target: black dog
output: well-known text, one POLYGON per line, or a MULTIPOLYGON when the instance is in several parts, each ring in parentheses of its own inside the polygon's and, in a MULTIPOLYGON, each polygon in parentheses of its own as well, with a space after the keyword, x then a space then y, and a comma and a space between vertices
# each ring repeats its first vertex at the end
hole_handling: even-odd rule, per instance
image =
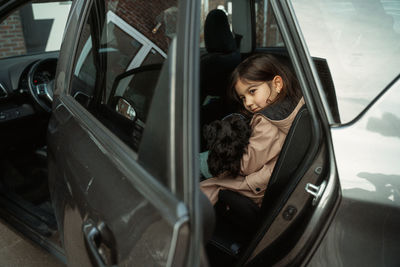
POLYGON ((209 153, 207 161, 209 171, 213 176, 217 176, 226 171, 235 178, 240 172, 240 161, 247 147, 251 133, 251 129, 249 124, 249 120, 242 115, 237 113, 235 113, 225 117, 224 119, 214 121, 208 125, 205 126, 203 134, 206 140, 209 153))

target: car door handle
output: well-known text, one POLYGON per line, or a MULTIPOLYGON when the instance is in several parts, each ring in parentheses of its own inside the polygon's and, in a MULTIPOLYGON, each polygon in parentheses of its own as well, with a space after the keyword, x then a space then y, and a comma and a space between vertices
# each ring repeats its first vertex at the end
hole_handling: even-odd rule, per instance
POLYGON ((99 223, 98 226, 90 219, 83 223, 82 230, 84 235, 85 243, 92 260, 98 267, 115 266, 116 260, 114 249, 110 247, 110 243, 107 237, 110 234, 105 234, 103 229, 107 229, 106 228, 104 223, 99 223), (106 249, 103 248, 106 247, 106 249))

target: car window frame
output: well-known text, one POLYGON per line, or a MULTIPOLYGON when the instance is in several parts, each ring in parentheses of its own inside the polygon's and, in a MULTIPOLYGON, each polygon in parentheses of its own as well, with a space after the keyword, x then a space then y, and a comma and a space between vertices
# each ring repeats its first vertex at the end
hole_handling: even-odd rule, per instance
POLYGON ((293 8, 289 0, 284 1, 276 0, 269 0, 271 2, 282 37, 286 46, 295 71, 295 75, 299 80, 305 102, 310 114, 313 134, 313 140, 307 156, 315 153, 318 149, 320 142, 324 143, 326 148, 328 157, 327 161, 329 167, 328 174, 326 178, 326 187, 322 194, 308 225, 307 225, 301 240, 289 253, 286 257, 293 259, 305 258, 307 254, 311 254, 315 248, 314 244, 323 238, 324 234, 327 229, 324 225, 329 225, 341 199, 340 188, 334 155, 333 146, 330 130, 330 124, 333 120, 331 113, 325 98, 326 97, 313 61, 307 49, 304 38, 301 34, 297 20, 295 18, 293 8), (307 253, 301 256, 302 251, 307 253))
MULTIPOLYGON (((85 12, 86 17, 81 20, 81 25, 79 26, 80 32, 89 19, 90 14, 95 9, 95 16, 92 15, 92 19, 94 24, 99 25, 97 22, 99 16, 98 15, 102 7, 99 7, 97 1, 92 0, 87 2, 85 9, 91 9, 91 12, 85 12)), ((71 61, 75 64, 69 64, 68 73, 68 85, 66 94, 77 102, 73 95, 71 94, 72 88, 70 81, 73 75, 77 60, 75 59, 76 55, 74 54, 71 61)), ((101 125, 107 129, 107 134, 111 133, 112 136, 120 140, 118 136, 110 130, 95 116, 86 108, 82 106, 82 110, 91 118, 97 122, 95 123, 101 125)), ((162 186, 166 187, 174 193, 177 193, 179 199, 183 199, 184 193, 180 190, 179 194, 176 190, 176 180, 174 179, 167 185, 162 183, 156 178, 153 179, 157 180, 162 186)), ((105 78, 105 74, 106 66, 102 66, 100 58, 95 65, 98 69, 103 71, 99 71, 97 70, 96 74, 100 77, 95 79, 98 81, 105 78)), ((135 151, 125 143, 127 149, 131 150, 133 153, 133 158, 141 165, 138 161, 139 157, 139 150, 135 151)), ((94 108, 100 108, 102 96, 100 92, 97 96, 97 101, 93 101, 94 108)), ((79 35, 74 39, 74 53, 79 50, 77 48, 80 41, 79 35)), ((168 68, 176 68, 175 61, 176 63, 176 59, 174 59, 171 64, 173 65, 168 68)), ((101 34, 101 29, 97 29, 97 30, 94 34, 98 36, 101 34)), ((92 47, 96 46, 93 39, 97 39, 100 41, 101 38, 91 38, 92 40, 92 47)), ((103 87, 105 86, 105 82, 97 82, 103 87)), ((168 65, 168 56, 163 64, 168 65)), ((177 53, 174 51, 170 52, 177 57, 177 53)), ((161 81, 160 79, 159 83, 167 83, 167 81, 161 81)), ((97 91, 105 92, 104 88, 97 91)), ((152 172, 145 168, 149 174, 152 172)), ((178 1, 179 6, 182 1, 178 1)), ((182 190, 184 188, 178 187, 182 190)), ((98 52, 93 54, 99 54, 98 52)), ((155 176, 152 173, 151 176, 155 176)), ((78 105, 81 105, 79 102, 78 105)))

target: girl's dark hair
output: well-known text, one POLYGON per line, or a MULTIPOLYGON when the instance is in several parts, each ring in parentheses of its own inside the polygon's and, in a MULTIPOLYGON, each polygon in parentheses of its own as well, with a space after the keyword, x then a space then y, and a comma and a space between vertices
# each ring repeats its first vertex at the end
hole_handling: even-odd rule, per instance
POLYGON ((301 96, 301 92, 298 80, 297 80, 289 66, 289 60, 278 60, 275 56, 267 54, 256 54, 247 58, 236 67, 232 73, 228 89, 228 96, 232 99, 241 103, 242 103, 237 94, 235 88, 235 86, 239 79, 244 80, 269 82, 277 75, 281 76, 283 81, 283 87, 280 94, 279 93, 275 102, 278 102, 287 97, 291 100, 294 105, 297 103, 301 96))

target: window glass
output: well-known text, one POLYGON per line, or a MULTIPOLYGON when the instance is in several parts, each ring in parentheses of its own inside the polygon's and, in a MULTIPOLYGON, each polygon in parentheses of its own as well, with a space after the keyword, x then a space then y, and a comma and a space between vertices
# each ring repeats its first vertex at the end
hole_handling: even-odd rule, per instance
POLYGON ((294 10, 311 56, 326 59, 332 77, 336 94, 341 122, 346 123, 353 119, 399 74, 398 65, 400 61, 400 1, 369 0, 361 1, 340 0, 342 1, 330 0, 318 1, 292 0, 294 10))
POLYGON ((128 86, 119 87, 117 91, 113 96, 121 96, 134 106, 137 118, 142 122, 146 122, 151 99, 155 88, 157 83, 157 79, 160 73, 161 65, 154 65, 153 64, 154 68, 139 68, 130 76, 123 78, 130 82, 129 83, 128 86))
POLYGON ((82 104, 86 106, 90 103, 89 102, 93 97, 97 71, 95 66, 94 55, 92 49, 91 22, 91 13, 88 19, 82 30, 77 50, 77 56, 75 61, 75 65, 71 81, 71 95, 78 101, 82 104))
POLYGON ((58 51, 60 48, 63 34, 69 11, 71 5, 71 1, 46 2, 46 3, 35 2, 24 6, 10 15, 0 23, 0 59, 15 56, 32 54, 53 51, 58 51))
POLYGON ((85 25, 79 41, 71 83, 70 94, 122 140, 130 146, 134 151, 138 150, 155 88, 157 84, 161 68, 166 58, 169 45, 175 34, 177 11, 175 0, 163 1, 140 1, 140 3, 124 0, 117 1, 110 0, 93 6, 85 25))
POLYGON ((137 54, 140 49, 143 45, 141 42, 131 36, 126 32, 121 29, 121 28, 110 21, 107 24, 106 33, 102 36, 108 39, 103 43, 101 44, 100 53, 104 53, 107 57, 106 86, 107 91, 106 95, 108 98, 111 88, 116 76, 121 73, 128 69, 129 65, 137 54))
POLYGON ((164 57, 159 53, 156 50, 152 49, 151 49, 142 63, 142 65, 147 65, 154 64, 163 63, 164 59, 164 57))
POLYGON ((269 1, 258 0, 260 1, 256 1, 254 6, 255 8, 256 44, 257 47, 283 47, 284 45, 275 17, 273 13, 271 5, 269 1))

